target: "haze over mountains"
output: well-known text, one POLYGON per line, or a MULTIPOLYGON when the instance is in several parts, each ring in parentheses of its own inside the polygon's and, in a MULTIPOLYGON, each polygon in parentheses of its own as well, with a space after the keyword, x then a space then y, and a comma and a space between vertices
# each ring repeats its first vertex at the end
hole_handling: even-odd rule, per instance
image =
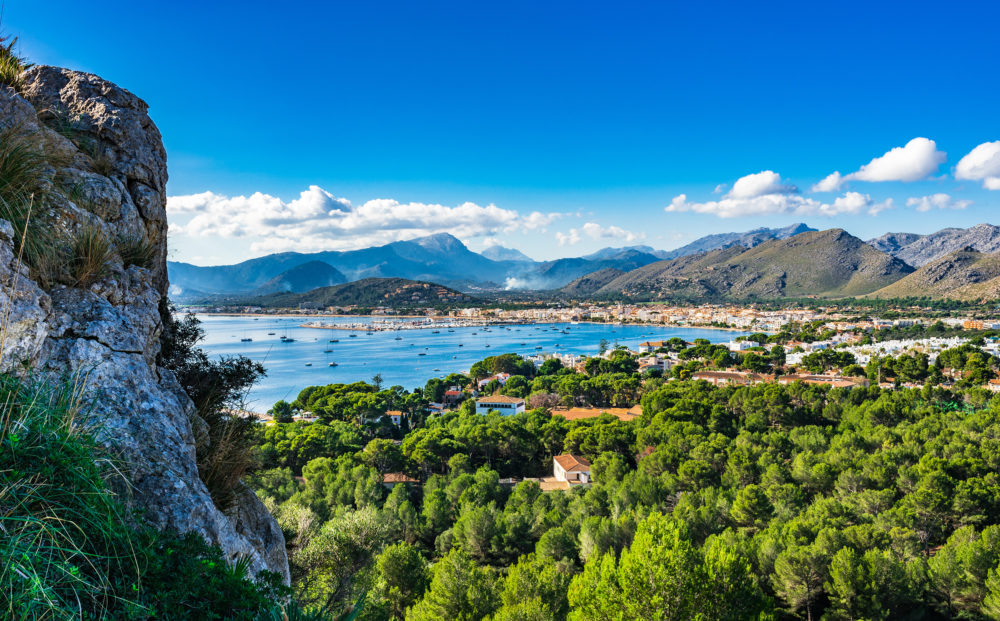
POLYGON ((187 300, 216 295, 254 295, 278 292, 302 292, 315 288, 368 278, 400 278, 434 282, 469 291, 510 288, 543 290, 561 288, 579 277, 598 271, 612 269, 625 272, 662 260, 734 245, 750 247, 768 239, 783 239, 798 232, 813 230, 802 223, 780 229, 756 229, 752 231, 709 236, 672 251, 656 250, 648 246, 606 248, 586 256, 536 262, 517 250, 494 245, 481 253, 472 252, 458 239, 448 234, 441 234, 352 251, 329 251, 314 253, 278 253, 227 266, 197 266, 180 262, 169 262, 168 267, 175 299, 187 300), (303 268, 304 263, 320 269, 319 262, 334 270, 303 268))
POLYGON ((655 299, 682 298, 720 298, 835 297, 868 295, 880 297, 961 295, 974 297, 992 289, 985 283, 993 278, 993 253, 1000 252, 1000 227, 982 223, 968 229, 950 228, 931 234, 889 233, 865 242, 840 229, 818 231, 801 223, 782 228, 710 235, 668 252, 645 246, 606 248, 585 256, 537 262, 517 250, 496 245, 476 254, 448 233, 358 250, 275 254, 232 265, 203 267, 174 262, 168 263, 175 298, 184 301, 220 296, 256 296, 305 292, 370 278, 392 278, 435 283, 473 294, 506 289, 557 290, 563 295, 655 299))

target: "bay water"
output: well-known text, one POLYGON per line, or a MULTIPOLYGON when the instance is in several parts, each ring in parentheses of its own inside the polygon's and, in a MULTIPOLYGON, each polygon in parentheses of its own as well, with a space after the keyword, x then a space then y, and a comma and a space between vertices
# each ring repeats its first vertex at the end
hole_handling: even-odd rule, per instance
MULTIPOLYGON (((634 350, 641 342, 667 340, 675 336, 690 341, 701 337, 717 344, 748 333, 715 329, 585 323, 554 323, 460 327, 439 326, 417 329, 375 331, 319 329, 299 326, 315 318, 262 316, 198 315, 206 335, 200 346, 213 357, 241 355, 264 364, 268 373, 248 393, 246 406, 250 411, 263 412, 280 400, 292 401, 306 386, 371 380, 377 373, 382 376, 384 386, 400 385, 410 390, 424 385, 429 378, 468 371, 472 364, 489 356, 505 353, 529 354, 550 353, 596 355, 603 339, 612 347, 619 343, 634 350), (283 343, 282 336, 295 341, 283 343)), ((368 324, 372 322, 385 322, 385 318, 346 317, 321 319, 324 324, 368 324)))

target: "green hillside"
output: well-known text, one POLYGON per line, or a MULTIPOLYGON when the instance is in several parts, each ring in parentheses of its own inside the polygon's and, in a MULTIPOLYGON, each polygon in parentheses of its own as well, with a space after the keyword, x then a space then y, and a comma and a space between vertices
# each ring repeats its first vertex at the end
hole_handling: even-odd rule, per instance
POLYGON ((249 299, 247 303, 267 307, 296 307, 302 305, 325 307, 330 306, 381 306, 394 307, 417 306, 433 306, 441 304, 458 304, 472 302, 474 298, 450 288, 433 283, 397 278, 370 278, 334 286, 317 288, 303 293, 280 293, 249 299))
POLYGON ((604 268, 576 279, 559 290, 560 292, 568 295, 587 296, 591 295, 615 279, 627 273, 619 269, 613 268, 604 268))
POLYGON ((621 296, 642 299, 697 298, 724 298, 841 297, 863 295, 885 287, 912 272, 913 268, 840 229, 831 229, 824 231, 806 232, 786 239, 769 241, 750 249, 736 246, 703 254, 656 263, 634 270, 611 281, 597 292, 601 296, 621 296))

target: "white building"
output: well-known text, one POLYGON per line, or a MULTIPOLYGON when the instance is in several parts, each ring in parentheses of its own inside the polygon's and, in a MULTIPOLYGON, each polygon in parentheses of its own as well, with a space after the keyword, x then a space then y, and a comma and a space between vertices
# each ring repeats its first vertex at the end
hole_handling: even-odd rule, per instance
POLYGON ((481 398, 476 400, 476 414, 487 414, 491 411, 496 411, 504 415, 515 415, 525 411, 525 403, 524 399, 500 395, 481 398))
POLYGON ((487 377, 478 381, 477 385, 479 389, 481 389, 492 381, 494 380, 498 381, 501 386, 505 385, 506 381, 511 377, 509 373, 500 373, 487 377))
POLYGON ((573 484, 586 484, 590 483, 590 474, 591 464, 586 458, 570 454, 563 454, 553 457, 553 475, 556 480, 563 481, 573 484))

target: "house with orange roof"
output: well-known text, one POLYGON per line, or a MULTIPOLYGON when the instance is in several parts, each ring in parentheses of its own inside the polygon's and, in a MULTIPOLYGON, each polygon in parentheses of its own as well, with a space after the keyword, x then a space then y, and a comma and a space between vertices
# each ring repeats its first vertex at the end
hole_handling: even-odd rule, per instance
POLYGON ((556 480, 566 482, 572 485, 590 484, 591 463, 585 457, 568 454, 556 455, 553 459, 553 475, 556 480))

